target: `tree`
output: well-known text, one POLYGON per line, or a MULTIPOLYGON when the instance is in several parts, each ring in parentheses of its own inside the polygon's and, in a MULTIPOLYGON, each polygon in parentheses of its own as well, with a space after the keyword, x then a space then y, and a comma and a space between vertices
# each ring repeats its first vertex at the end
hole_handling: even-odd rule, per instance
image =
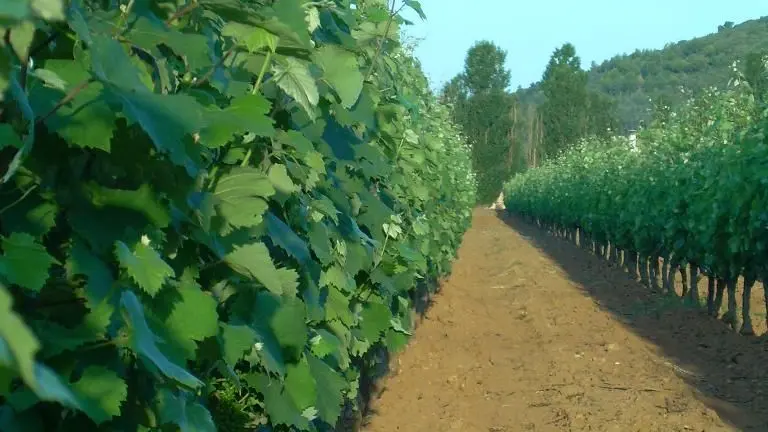
POLYGON ((544 132, 544 151, 546 156, 551 156, 566 148, 571 143, 575 142, 578 137, 585 135, 587 123, 586 108, 588 103, 587 80, 587 73, 581 69, 580 59, 576 54, 575 48, 571 43, 567 43, 555 50, 544 72, 541 86, 545 97, 545 101, 542 108, 544 132))
POLYGON ((440 95, 441 102, 452 107, 452 113, 453 121, 458 124, 462 124, 462 118, 463 108, 466 103, 467 97, 467 90, 464 81, 464 76, 460 74, 453 78, 443 86, 440 95))
POLYGON ((510 72, 505 69, 506 52, 491 42, 481 40, 472 46, 467 54, 463 73, 456 76, 443 87, 441 97, 443 101, 452 105, 454 120, 461 125, 465 135, 472 146, 473 165, 477 174, 478 188, 478 202, 489 203, 494 201, 500 192, 503 184, 508 178, 512 161, 511 145, 512 113, 513 97, 507 92, 510 82, 510 72))
POLYGON ((466 57, 463 77, 467 88, 471 95, 482 94, 482 93, 506 91, 510 84, 510 72, 504 68, 507 53, 489 41, 481 41, 474 44, 469 50, 466 57))

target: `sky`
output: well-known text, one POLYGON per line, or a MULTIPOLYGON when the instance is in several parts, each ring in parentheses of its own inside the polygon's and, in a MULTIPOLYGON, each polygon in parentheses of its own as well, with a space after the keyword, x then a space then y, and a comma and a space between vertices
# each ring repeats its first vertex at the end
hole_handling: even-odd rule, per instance
POLYGON ((406 27, 406 35, 419 39, 416 54, 435 89, 463 70, 465 54, 474 42, 485 39, 491 40, 507 52, 507 67, 511 72, 511 88, 525 87, 539 80, 553 51, 567 41, 574 45, 585 70, 594 61, 598 63, 619 54, 632 52, 636 49, 658 49, 670 42, 676 42, 716 32, 718 26, 728 21, 738 23, 768 15, 768 0, 642 0, 631 2, 623 0, 420 0, 428 20, 422 21, 414 12, 404 12, 404 16, 416 25, 406 27))

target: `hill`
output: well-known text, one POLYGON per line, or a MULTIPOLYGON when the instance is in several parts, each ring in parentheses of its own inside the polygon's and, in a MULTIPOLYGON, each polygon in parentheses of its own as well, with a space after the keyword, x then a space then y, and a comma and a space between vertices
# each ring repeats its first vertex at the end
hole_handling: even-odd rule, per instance
MULTIPOLYGON (((637 128, 640 122, 650 120, 652 101, 660 102, 673 107, 689 97, 688 93, 696 94, 703 89, 713 86, 722 88, 727 85, 734 62, 743 61, 749 54, 765 52, 768 39, 768 16, 734 25, 731 21, 724 23, 714 33, 689 40, 668 44, 661 50, 637 50, 630 54, 618 55, 599 64, 593 64, 588 71, 588 88, 608 96, 616 102, 618 120, 624 130, 637 128)), ((528 88, 517 90, 520 102, 540 104, 542 97, 538 83, 528 88)))

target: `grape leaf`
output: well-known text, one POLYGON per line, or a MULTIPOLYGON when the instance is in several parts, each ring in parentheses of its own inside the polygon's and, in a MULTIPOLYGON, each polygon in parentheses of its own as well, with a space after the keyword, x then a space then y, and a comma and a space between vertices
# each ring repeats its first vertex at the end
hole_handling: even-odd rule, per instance
POLYGON ((132 331, 130 336, 131 348, 138 353, 145 364, 152 365, 169 378, 189 388, 199 388, 204 384, 186 370, 170 361, 158 348, 155 343, 157 336, 153 334, 146 322, 141 304, 133 292, 127 290, 122 292, 121 304, 127 314, 127 319, 131 326, 132 331))
POLYGON ((298 280, 299 276, 295 270, 285 268, 281 268, 277 270, 281 282, 283 295, 291 297, 296 295, 299 284, 298 280))
POLYGON ((269 290, 277 294, 283 294, 283 280, 273 262, 269 254, 267 247, 262 243, 254 243, 245 246, 235 247, 233 251, 228 254, 224 257, 224 261, 234 270, 243 275, 260 282, 269 290))
POLYGON ((64 8, 64 4, 62 0, 31 0, 31 6, 37 16, 45 20, 52 21, 65 20, 64 8))
POLYGON ((286 392, 293 400, 298 409, 302 410, 316 405, 318 389, 314 378, 311 372, 306 356, 304 356, 296 363, 290 364, 286 366, 285 386, 286 392))
POLYGON ((319 95, 316 83, 306 63, 291 57, 283 57, 281 61, 276 62, 273 66, 272 71, 274 75, 273 79, 283 91, 297 101, 307 114, 313 117, 314 107, 316 107, 319 101, 319 95))
POLYGON ((1 240, 4 254, 0 259, 0 272, 10 283, 18 285, 33 291, 39 292, 44 286, 49 274, 49 268, 58 261, 49 255, 43 246, 38 243, 30 234, 15 232, 1 240))
POLYGON ((255 225, 261 222, 263 213, 267 210, 268 205, 265 199, 273 195, 275 191, 267 176, 259 170, 254 168, 235 168, 227 174, 221 177, 216 184, 213 193, 221 215, 231 227, 243 227, 255 225))
POLYGON ((330 264, 333 259, 331 252, 331 245, 329 239, 329 234, 323 223, 313 223, 308 234, 309 242, 315 254, 322 264, 326 265, 330 264))
POLYGON ((264 396, 264 407, 273 424, 282 424, 299 428, 303 430, 307 429, 309 425, 308 420, 301 415, 301 412, 287 393, 283 384, 279 381, 270 379, 266 374, 248 374, 245 378, 246 382, 264 396))
POLYGON ((346 292, 352 292, 356 286, 354 280, 350 278, 350 275, 346 273, 343 269, 337 266, 333 266, 323 271, 320 280, 320 287, 333 286, 346 292))
POLYGON ((301 264, 305 264, 311 260, 309 249, 305 241, 300 238, 287 224, 271 212, 267 212, 266 219, 267 231, 272 241, 283 249, 296 259, 301 264))
MULTIPOLYGON (((34 376, 33 381, 29 382, 25 379, 25 383, 31 390, 24 389, 14 393, 11 397, 17 396, 25 401, 24 404, 32 402, 36 396, 41 401, 57 402, 68 408, 82 410, 82 406, 77 398, 71 391, 69 387, 65 385, 56 373, 46 366, 38 362, 34 362, 33 367, 34 376)), ((0 338, 0 366, 11 366, 14 362, 13 355, 9 346, 4 338, 0 338)))
POLYGON ((350 109, 357 101, 361 93, 363 86, 363 76, 360 70, 355 54, 351 52, 334 45, 325 45, 316 50, 313 56, 313 59, 323 71, 323 79, 327 81, 340 97, 343 106, 350 109))
POLYGON ((90 366, 84 370, 80 379, 71 385, 75 395, 80 399, 83 409, 96 424, 101 424, 120 414, 122 402, 126 400, 128 389, 127 383, 113 371, 100 366, 90 366))
POLYGON ((115 243, 115 254, 121 266, 134 281, 149 295, 154 296, 158 293, 168 279, 175 276, 175 272, 152 247, 141 242, 137 243, 133 250, 120 240, 115 243))
POLYGON ((349 326, 353 325, 355 321, 352 313, 349 307, 349 299, 340 291, 334 287, 329 287, 328 292, 328 296, 326 302, 326 320, 338 320, 349 326))
MULTIPOLYGON (((39 239, 50 231, 56 224, 56 218, 59 213, 59 207, 55 201, 46 200, 35 194, 29 194, 21 202, 5 210, 2 215, 3 228, 9 232, 25 232, 30 234, 39 239)), ((19 199, 24 194, 19 190, 19 199)))
POLYGON ((5 366, 12 366, 18 369, 21 376, 25 383, 32 388, 36 388, 35 365, 35 355, 39 351, 41 346, 38 340, 34 334, 24 322, 21 317, 14 312, 12 308, 12 298, 4 286, 0 285, 0 342, 5 341, 7 347, 12 358, 12 363, 6 362, 5 366))
POLYGON ((289 176, 285 165, 281 164, 273 164, 269 170, 269 178, 276 190, 288 194, 298 191, 299 189, 293 182, 289 176))
POLYGON ((317 384, 317 408, 321 419, 330 424, 336 424, 341 412, 341 407, 344 396, 344 392, 347 388, 347 382, 343 377, 324 362, 312 355, 308 355, 307 358, 309 367, 312 375, 317 384))
POLYGON ((246 358, 251 365, 261 364, 267 372, 281 376, 285 376, 285 362, 280 345, 272 332, 265 323, 257 323, 254 327, 259 345, 246 358))
POLYGON ((209 411, 203 406, 194 400, 194 396, 192 396, 187 392, 181 390, 180 395, 174 394, 170 389, 164 388, 160 388, 157 393, 156 400, 155 400, 160 420, 164 424, 174 424, 178 425, 181 432, 216 432, 216 426, 209 411))
POLYGON ((220 342, 222 346, 222 350, 223 358, 230 367, 235 367, 238 361, 242 359, 254 346, 257 340, 257 334, 253 329, 246 325, 233 325, 222 323, 220 325, 220 342))
POLYGON ((406 0, 403 2, 416 12, 422 20, 426 20, 427 19, 425 14, 419 1, 415 0, 406 0))
POLYGON ((303 302, 296 298, 281 297, 268 292, 263 292, 258 295, 255 309, 252 314, 252 321, 254 325, 262 329, 267 329, 272 332, 280 346, 286 349, 301 352, 308 339, 306 320, 306 308, 303 302))
POLYGON ((0 125, 0 149, 11 147, 19 149, 24 145, 21 139, 10 124, 4 123, 0 125))
POLYGON ((222 35, 232 37, 239 45, 244 47, 251 53, 255 53, 263 48, 267 48, 273 52, 277 49, 278 38, 273 34, 263 28, 235 22, 228 22, 222 29, 222 35))
POLYGON ((200 131, 200 142, 211 148, 218 148, 226 144, 235 136, 250 132, 256 135, 268 137, 273 136, 275 132, 273 121, 268 115, 270 108, 270 102, 259 94, 254 95, 248 94, 233 99, 229 106, 222 110, 214 108, 203 114, 207 121, 207 126, 200 131))
POLYGON ((281 346, 288 348, 293 348, 299 350, 303 348, 307 341, 306 308, 305 304, 296 298, 285 299, 281 306, 270 319, 270 326, 281 346))
POLYGON ((179 300, 173 303, 173 308, 165 323, 165 329, 184 348, 186 356, 190 359, 194 358, 196 344, 192 341, 201 341, 208 337, 215 336, 218 332, 218 323, 217 302, 212 296, 202 291, 201 287, 189 276, 185 274, 175 293, 180 296, 179 300))
POLYGON ((361 317, 360 328, 366 339, 372 343, 379 341, 383 335, 381 334, 390 327, 390 320, 392 317, 391 313, 388 307, 380 303, 371 302, 364 307, 361 313, 361 317))
POLYGON ((202 108, 194 98, 185 94, 161 95, 152 93, 139 79, 140 74, 118 42, 112 39, 100 36, 94 38, 91 48, 91 62, 94 73, 105 85, 105 94, 122 105, 123 112, 130 121, 138 123, 149 136, 158 150, 169 155, 172 162, 185 168, 190 175, 195 175, 199 171, 196 162, 192 160, 187 150, 184 137, 204 128, 202 108))
POLYGON ((67 273, 70 278, 77 274, 85 275, 87 278, 86 290, 89 301, 94 304, 100 303, 108 294, 114 281, 112 274, 108 266, 88 249, 86 245, 80 240, 75 240, 68 260, 65 265, 67 273))
MULTIPOLYGON (((71 145, 84 148, 92 148, 110 151, 113 134, 116 128, 116 123, 117 116, 102 97, 103 86, 99 83, 92 83, 81 89, 70 102, 60 107, 44 121, 50 131, 55 132, 71 145)), ((51 112, 67 92, 81 85, 89 79, 89 73, 79 62, 72 60, 64 60, 53 59, 46 61, 46 68, 66 82, 68 90, 62 91, 57 89, 38 86, 33 87, 30 91, 30 100, 36 112, 45 113, 51 112)))

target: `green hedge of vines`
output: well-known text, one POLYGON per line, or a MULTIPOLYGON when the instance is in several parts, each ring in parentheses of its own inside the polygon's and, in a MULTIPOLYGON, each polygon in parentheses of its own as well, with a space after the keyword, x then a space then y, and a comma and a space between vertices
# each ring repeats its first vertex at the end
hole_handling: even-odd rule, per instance
MULTIPOLYGON (((601 245, 612 245, 641 259, 641 270, 646 261, 657 262, 659 257, 674 265, 688 264, 727 285, 729 293, 727 320, 737 327, 736 281, 740 275, 746 277, 742 333, 753 333, 749 315, 749 292, 756 279, 768 277, 768 162, 767 115, 761 111, 747 84, 737 78, 733 87, 725 91, 712 90, 690 102, 688 106, 676 113, 667 112, 654 124, 639 135, 636 149, 632 149, 628 140, 619 138, 604 142, 589 139, 550 163, 512 178, 505 186, 506 207, 512 212, 532 218, 547 226, 572 233, 577 230, 601 245)), ((722 286, 718 298, 709 293, 709 312, 717 315, 722 297, 722 286)), ((690 295, 698 302, 694 279, 690 295)))
POLYGON ((415 288, 448 273, 475 200, 475 182, 468 150, 444 107, 437 103, 411 53, 399 43, 400 10, 407 6, 424 15, 417 1, 389 4, 384 0, 70 0, 19 0, 0 4, 0 91, 0 168, 0 282, 0 429, 4 431, 140 431, 333 430, 344 408, 357 401, 363 361, 374 349, 399 350, 408 341, 415 288))

